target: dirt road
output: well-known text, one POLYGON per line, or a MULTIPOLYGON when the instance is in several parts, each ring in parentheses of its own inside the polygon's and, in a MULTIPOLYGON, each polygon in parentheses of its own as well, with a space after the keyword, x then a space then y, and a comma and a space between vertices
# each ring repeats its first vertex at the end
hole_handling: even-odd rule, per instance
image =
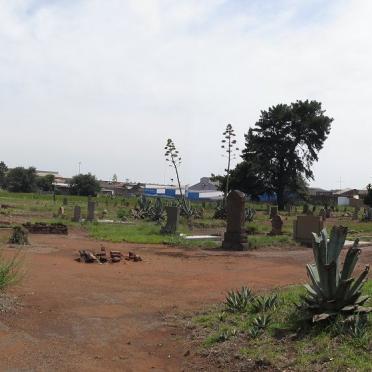
MULTIPOLYGON (((165 315, 184 311, 199 310, 209 304, 222 300, 227 290, 245 285, 261 290, 303 282, 305 278, 304 264, 311 261, 311 250, 298 250, 287 252, 272 250, 232 254, 194 250, 190 251, 167 247, 103 243, 107 248, 127 252, 131 249, 143 257, 144 261, 102 265, 77 263, 74 259, 79 249, 99 250, 100 242, 89 239, 81 232, 74 232, 67 237, 31 235, 31 247, 25 249, 24 266, 27 272, 21 284, 10 291, 20 299, 15 312, 0 314, 0 371, 181 371, 186 358, 193 357, 184 355, 186 350, 183 331, 165 320, 165 315)), ((363 257, 364 263, 372 263, 372 249, 366 248, 363 257)), ((9 247, 7 254, 13 249, 9 247)))

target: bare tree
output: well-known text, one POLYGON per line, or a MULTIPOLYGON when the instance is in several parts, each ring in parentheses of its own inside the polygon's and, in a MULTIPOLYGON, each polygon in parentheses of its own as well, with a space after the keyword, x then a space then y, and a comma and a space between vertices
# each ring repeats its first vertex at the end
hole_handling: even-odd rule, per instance
POLYGON ((179 190, 181 198, 181 201, 185 208, 186 208, 186 203, 184 195, 182 191, 179 174, 179 167, 181 164, 182 160, 179 154, 179 152, 176 148, 174 143, 172 139, 167 139, 167 141, 166 145, 164 149, 166 150, 165 155, 166 161, 170 163, 169 165, 174 168, 176 174, 178 185, 179 190))
POLYGON ((234 138, 236 135, 233 128, 231 124, 227 124, 225 131, 223 132, 223 136, 221 148, 226 152, 227 160, 227 168, 225 169, 226 173, 226 183, 225 187, 224 198, 226 199, 227 195, 229 191, 229 183, 231 167, 231 162, 234 158, 235 160, 236 153, 239 149, 236 145, 237 142, 235 138, 234 138))

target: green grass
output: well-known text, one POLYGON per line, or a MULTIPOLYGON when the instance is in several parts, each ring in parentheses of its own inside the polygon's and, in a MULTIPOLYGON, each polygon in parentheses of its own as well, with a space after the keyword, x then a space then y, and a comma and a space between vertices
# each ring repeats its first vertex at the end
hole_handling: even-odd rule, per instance
MULTIPOLYGON (((352 338, 348 335, 337 333, 334 325, 320 325, 311 329, 300 338, 294 339, 289 336, 295 334, 299 323, 299 315, 296 311, 293 303, 299 303, 301 294, 305 292, 303 287, 296 286, 278 290, 280 304, 276 310, 269 312, 272 317, 272 321, 266 330, 256 338, 252 338, 248 331, 251 327, 253 319, 257 316, 250 310, 242 314, 234 314, 227 312, 223 304, 217 306, 204 314, 194 317, 193 321, 196 326, 205 337, 203 344, 204 348, 216 347, 235 355, 237 352, 248 359, 255 361, 263 360, 267 363, 280 369, 290 368, 296 371, 311 370, 350 371, 371 371, 372 361, 372 327, 371 323, 372 314, 369 315, 369 321, 366 334, 359 338, 352 338), (239 338, 231 335, 227 338, 232 340, 231 344, 220 337, 234 330, 239 334, 239 338)), ((372 281, 368 281, 364 287, 364 293, 372 297, 372 281)))
MULTIPOLYGON (((55 204, 52 195, 31 193, 11 193, 4 191, 0 191, 0 204, 8 204, 14 207, 7 209, 0 209, 0 222, 11 219, 12 215, 25 222, 44 222, 48 223, 59 222, 78 227, 81 225, 71 222, 74 206, 79 205, 82 209, 82 217, 85 218, 87 211, 87 197, 79 196, 69 196, 57 195, 55 204), (68 205, 64 206, 65 218, 61 219, 56 216, 59 208, 63 203, 65 196, 68 200, 68 205)), ((94 238, 115 241, 125 241, 139 243, 162 243, 178 245, 189 247, 214 248, 219 246, 219 242, 203 241, 186 241, 180 238, 160 235, 157 227, 154 223, 151 228, 151 223, 143 223, 143 221, 132 221, 138 227, 131 227, 120 225, 105 225, 87 228, 94 238)), ((252 248, 257 248, 269 246, 296 246, 292 238, 293 222, 296 217, 293 213, 289 216, 287 212, 281 213, 284 220, 283 235, 274 237, 268 236, 271 226, 266 203, 249 203, 245 206, 256 209, 257 213, 253 222, 245 224, 252 233, 248 238, 252 248)), ((118 211, 122 210, 127 217, 131 220, 131 210, 135 205, 137 201, 136 197, 129 198, 100 196, 92 199, 96 200, 96 218, 102 219, 118 220, 118 211)), ((203 219, 194 219, 194 226, 198 233, 204 233, 200 230, 206 229, 206 233, 217 232, 222 233, 226 225, 226 221, 212 219, 215 209, 215 202, 192 203, 195 208, 205 206, 203 219)), ((372 240, 372 223, 355 222, 343 217, 343 208, 341 212, 335 213, 337 223, 333 219, 332 223, 339 224, 349 227, 348 239, 354 239, 358 237, 364 240, 372 240)), ((181 232, 189 232, 185 223, 181 223, 181 232)), ((297 207, 298 214, 302 212, 302 206, 297 207)), ((353 208, 348 208, 349 213, 353 208)), ((331 222, 328 222, 328 230, 331 222)))
MULTIPOLYGON (((122 242, 148 244, 165 244, 186 247, 191 247, 214 248, 218 243, 206 240, 198 241, 186 240, 177 235, 161 234, 160 232, 161 226, 151 222, 137 221, 133 224, 102 224, 94 223, 85 225, 90 235, 96 239, 117 242, 122 242)), ((182 225, 181 224, 180 231, 184 233, 189 233, 186 226, 182 225)))
POLYGON ((9 287, 19 282, 22 276, 21 271, 23 261, 20 256, 19 252, 15 253, 12 258, 8 259, 3 256, 2 252, 0 252, 0 291, 5 291, 9 287))

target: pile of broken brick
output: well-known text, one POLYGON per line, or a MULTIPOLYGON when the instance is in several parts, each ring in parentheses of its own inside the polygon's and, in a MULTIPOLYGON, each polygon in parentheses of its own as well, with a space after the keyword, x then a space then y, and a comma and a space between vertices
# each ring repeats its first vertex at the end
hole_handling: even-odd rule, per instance
POLYGON ((76 260, 83 263, 116 263, 120 262, 124 260, 136 262, 142 261, 141 257, 130 251, 127 256, 123 255, 120 251, 110 251, 110 253, 108 256, 106 249, 103 247, 101 247, 101 251, 94 253, 88 250, 80 250, 79 253, 80 257, 76 260))

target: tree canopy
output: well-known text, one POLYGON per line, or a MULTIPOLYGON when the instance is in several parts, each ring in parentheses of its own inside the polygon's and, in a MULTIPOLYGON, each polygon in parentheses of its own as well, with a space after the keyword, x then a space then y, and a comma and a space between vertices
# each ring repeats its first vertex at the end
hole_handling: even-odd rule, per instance
POLYGON ((5 186, 6 176, 7 170, 8 172, 8 167, 6 165, 2 160, 0 163, 0 187, 4 188, 5 186))
POLYGON ((279 210, 284 208, 286 192, 297 192, 302 189, 304 181, 313 179, 312 165, 318 158, 318 154, 329 134, 333 119, 325 115, 320 102, 305 100, 289 104, 281 104, 271 107, 266 111, 262 111, 260 118, 245 136, 245 148, 242 155, 243 160, 250 164, 253 172, 263 185, 266 192, 277 195, 279 210))
POLYGON ((34 192, 36 189, 36 180, 37 178, 36 173, 36 169, 33 167, 26 168, 22 167, 17 167, 9 170, 6 175, 5 181, 5 185, 6 189, 12 192, 34 192))
POLYGON ((54 187, 55 176, 52 174, 47 174, 47 175, 39 177, 37 177, 36 183, 38 188, 43 191, 50 192, 48 191, 53 191, 54 187))
MULTIPOLYGON (((229 172, 229 178, 228 191, 236 189, 241 191, 247 194, 253 199, 258 199, 258 196, 265 192, 264 184, 258 177, 252 164, 248 162, 244 161, 239 163, 236 167, 229 172)), ((218 175, 218 176, 212 174, 212 180, 218 182, 218 190, 226 192, 227 179, 227 175, 222 176, 218 175)))
POLYGON ((94 196, 101 190, 99 183, 95 176, 89 173, 87 174, 80 174, 73 177, 70 182, 70 193, 73 195, 90 196, 88 195, 94 196))

